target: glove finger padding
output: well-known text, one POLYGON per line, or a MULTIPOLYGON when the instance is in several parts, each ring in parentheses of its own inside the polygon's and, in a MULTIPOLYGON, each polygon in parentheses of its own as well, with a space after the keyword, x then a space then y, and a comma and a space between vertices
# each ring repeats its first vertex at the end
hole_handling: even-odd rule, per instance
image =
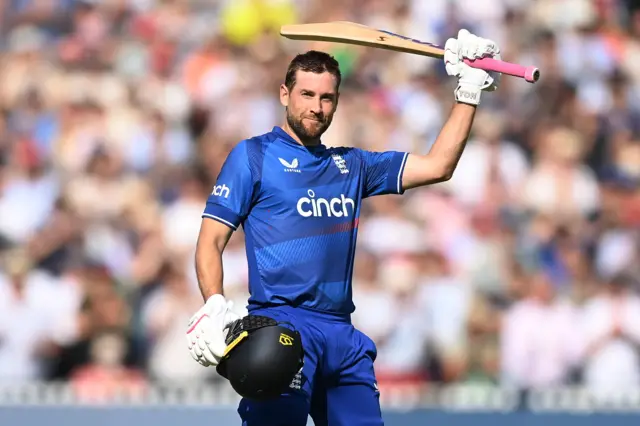
POLYGON ((444 56, 444 60, 446 64, 451 64, 455 65, 460 62, 459 53, 458 42, 455 38, 451 38, 446 41, 444 48, 445 52, 444 56))
POLYGON ((461 29, 458 34, 458 54, 460 59, 475 59, 480 57, 480 38, 470 33, 466 29, 461 29))
POLYGON ((476 36, 470 33, 466 30, 462 29, 459 32, 457 41, 459 60, 468 59, 472 60, 487 57, 493 57, 500 54, 500 50, 494 41, 476 36))
POLYGON ((193 352, 195 351, 189 350, 189 352, 190 356, 195 360, 193 361, 198 361, 199 359, 195 353, 193 352))
POLYGON ((458 47, 456 39, 450 38, 452 39, 448 39, 444 46, 445 50, 444 56, 445 68, 448 75, 458 77, 460 76, 461 69, 460 65, 461 61, 458 55, 458 47))
POLYGON ((218 364, 220 357, 216 357, 211 350, 207 344, 203 350, 203 358, 207 361, 209 365, 214 365, 218 364))

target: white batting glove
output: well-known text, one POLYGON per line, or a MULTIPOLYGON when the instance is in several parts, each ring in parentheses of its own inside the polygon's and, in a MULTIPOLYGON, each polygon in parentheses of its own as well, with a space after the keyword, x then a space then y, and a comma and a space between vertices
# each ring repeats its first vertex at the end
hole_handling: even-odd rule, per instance
POLYGON ((191 318, 189 322, 186 337, 189 351, 194 360, 206 367, 219 365, 218 364, 226 348, 225 337, 225 326, 241 317, 232 311, 232 302, 227 302, 223 295, 218 294, 209 298, 203 307, 198 310, 191 318))
POLYGON ((445 44, 445 52, 444 56, 445 66, 448 75, 458 77, 458 84, 454 92, 456 101, 474 105, 480 104, 481 91, 493 91, 497 89, 502 74, 474 68, 464 63, 464 59, 471 60, 488 57, 500 60, 500 49, 493 41, 476 36, 464 29, 460 29, 457 38, 449 38, 445 44))

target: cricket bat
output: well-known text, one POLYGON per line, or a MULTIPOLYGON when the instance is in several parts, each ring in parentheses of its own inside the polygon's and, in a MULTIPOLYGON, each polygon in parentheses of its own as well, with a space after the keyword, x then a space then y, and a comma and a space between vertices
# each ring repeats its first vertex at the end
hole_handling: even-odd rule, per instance
MULTIPOLYGON (((332 22, 285 25, 281 27, 280 34, 288 39, 322 41, 356 45, 378 48, 442 59, 444 55, 444 48, 434 44, 410 38, 405 36, 355 23, 346 21, 336 21, 332 22)), ((540 79, 540 72, 537 67, 520 65, 490 58, 482 58, 475 60, 464 60, 467 64, 475 68, 491 71, 499 72, 503 74, 523 78, 528 82, 534 83, 540 79)))

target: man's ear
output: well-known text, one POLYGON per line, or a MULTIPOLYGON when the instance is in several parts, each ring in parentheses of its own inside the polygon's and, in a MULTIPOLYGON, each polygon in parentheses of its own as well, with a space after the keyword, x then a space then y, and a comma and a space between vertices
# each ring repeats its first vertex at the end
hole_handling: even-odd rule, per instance
POLYGON ((281 104, 285 107, 288 107, 289 103, 289 91, 285 84, 281 84, 280 89, 280 100, 281 104))

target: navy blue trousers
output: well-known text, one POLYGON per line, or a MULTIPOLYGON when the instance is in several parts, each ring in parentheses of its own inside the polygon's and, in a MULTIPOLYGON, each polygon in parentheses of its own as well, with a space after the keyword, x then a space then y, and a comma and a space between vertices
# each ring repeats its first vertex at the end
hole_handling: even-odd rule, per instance
POLYGON ((279 321, 288 321, 300 332, 305 353, 303 370, 300 380, 295 380, 292 387, 279 398, 275 400, 260 402, 243 399, 239 404, 238 412, 242 419, 242 426, 306 426, 310 415, 316 426, 380 426, 384 424, 382 419, 377 386, 373 364, 377 354, 374 342, 352 325, 348 317, 334 316, 297 308, 283 306, 252 310, 251 314, 268 316, 279 321))

